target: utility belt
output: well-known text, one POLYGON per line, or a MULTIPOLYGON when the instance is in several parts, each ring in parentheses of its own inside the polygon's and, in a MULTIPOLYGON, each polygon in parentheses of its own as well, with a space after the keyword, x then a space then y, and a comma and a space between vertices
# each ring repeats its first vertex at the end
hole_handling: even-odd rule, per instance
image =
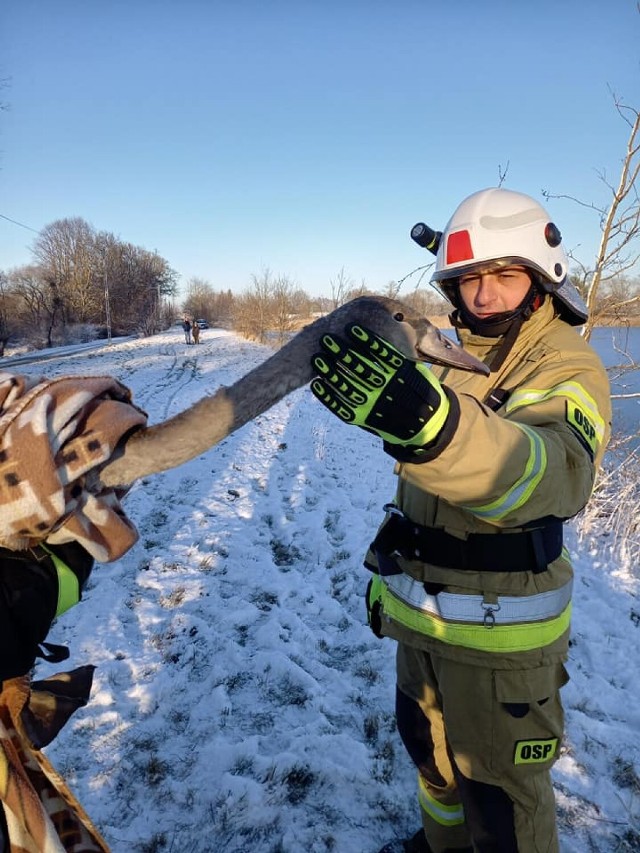
POLYGON ((400 570, 392 557, 400 556, 407 560, 423 561, 439 567, 476 572, 542 572, 561 554, 563 546, 563 526, 560 520, 552 519, 537 527, 513 533, 485 534, 471 533, 466 540, 454 536, 441 529, 424 527, 411 521, 393 504, 385 504, 384 509, 390 516, 371 545, 378 558, 380 575, 397 574, 400 570))
POLYGON ((507 534, 471 534, 467 540, 461 540, 441 530, 423 527, 412 522, 394 505, 390 504, 384 507, 390 516, 372 544, 379 564, 366 593, 369 625, 377 636, 394 635, 393 624, 442 643, 488 653, 511 654, 545 647, 567 634, 570 622, 572 581, 544 592, 518 596, 482 593, 474 594, 448 592, 445 585, 417 580, 401 571, 396 557, 422 561, 439 567, 479 572, 542 572, 562 553, 562 523, 554 519, 533 529, 507 534))

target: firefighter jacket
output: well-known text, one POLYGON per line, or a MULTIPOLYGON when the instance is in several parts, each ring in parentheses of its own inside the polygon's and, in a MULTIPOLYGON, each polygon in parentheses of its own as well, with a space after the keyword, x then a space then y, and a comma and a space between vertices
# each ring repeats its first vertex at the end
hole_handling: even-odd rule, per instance
MULTIPOLYGON (((498 371, 486 377, 445 367, 435 371, 451 398, 450 418, 423 463, 397 462, 398 487, 395 501, 364 561, 375 573, 368 592, 371 625, 383 635, 456 660, 509 669, 534 667, 565 660, 568 644, 573 573, 568 553, 561 543, 561 522, 578 514, 590 497, 597 469, 610 435, 611 408, 609 382, 600 359, 578 332, 557 316, 550 295, 522 326, 514 346, 498 371), (521 555, 520 545, 537 548, 532 531, 543 545, 548 530, 556 530, 558 543, 551 560, 533 565, 521 555), (377 547, 399 514, 406 524, 383 548, 377 547), (404 536, 415 531, 417 547, 404 536), (447 554, 460 552, 450 566, 447 554)), ((466 350, 490 365, 503 339, 484 338, 461 328, 458 337, 466 350)))

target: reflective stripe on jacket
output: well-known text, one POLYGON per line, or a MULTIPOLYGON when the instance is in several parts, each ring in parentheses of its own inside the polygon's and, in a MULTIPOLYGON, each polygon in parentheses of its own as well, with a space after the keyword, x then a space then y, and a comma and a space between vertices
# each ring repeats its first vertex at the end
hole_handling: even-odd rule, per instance
POLYGON ((78 576, 63 560, 48 547, 44 544, 41 544, 41 548, 48 554, 56 571, 58 586, 58 592, 55 616, 57 618, 73 606, 79 603, 81 595, 80 584, 78 576))
MULTIPOLYGON (((433 371, 456 395, 460 404, 460 422, 454 435, 440 451, 436 443, 428 463, 398 463, 397 507, 416 525, 440 529, 464 541, 471 533, 496 534, 503 530, 516 531, 550 518, 569 519, 586 505, 592 490, 596 471, 610 434, 611 408, 608 378, 599 357, 574 329, 556 316, 550 296, 523 326, 516 342, 499 371, 484 377, 445 367, 433 371), (498 388, 502 404, 496 411, 481 402, 498 388)), ((553 614, 535 621, 523 620, 524 627, 500 623, 497 618, 494 626, 474 625, 413 608, 388 584, 378 587, 383 633, 422 648, 437 644, 438 652, 462 659, 468 649, 475 661, 478 651, 514 653, 540 661, 540 648, 556 656, 566 651, 570 614, 570 602, 553 614)), ((397 559, 399 567, 415 581, 439 585, 444 593, 490 601, 496 597, 525 598, 569 589, 573 571, 566 551, 541 574, 451 570, 423 561, 397 559)), ((459 335, 465 349, 490 364, 502 340, 483 338, 461 328, 459 335)), ((376 555, 370 550, 365 561, 375 567, 376 555)))

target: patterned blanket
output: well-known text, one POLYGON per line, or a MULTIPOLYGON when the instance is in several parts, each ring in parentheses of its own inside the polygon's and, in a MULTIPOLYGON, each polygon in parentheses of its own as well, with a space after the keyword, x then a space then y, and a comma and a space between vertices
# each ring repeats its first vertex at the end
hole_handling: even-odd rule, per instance
POLYGON ((44 540, 54 545, 76 540, 100 563, 118 559, 135 543, 138 534, 121 507, 122 492, 97 486, 98 478, 89 476, 110 458, 119 442, 132 431, 146 424, 146 414, 132 404, 129 390, 111 377, 66 377, 52 380, 34 379, 0 372, 0 545, 13 550, 24 550, 44 540))
POLYGON ((94 667, 88 666, 29 685, 28 676, 4 681, 0 697, 0 793, 10 853, 97 853, 108 853, 107 845, 63 780, 39 748, 50 742, 75 710, 85 704, 88 698, 94 667))

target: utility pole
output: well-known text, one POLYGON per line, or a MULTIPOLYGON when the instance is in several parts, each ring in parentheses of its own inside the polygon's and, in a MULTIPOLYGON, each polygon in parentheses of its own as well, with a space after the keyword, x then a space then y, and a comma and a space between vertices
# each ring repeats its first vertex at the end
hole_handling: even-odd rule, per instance
POLYGON ((103 265, 104 287, 105 310, 105 314, 107 333, 107 339, 110 344, 111 341, 111 318, 110 305, 109 292, 108 277, 106 259, 106 248, 103 252, 103 265))

